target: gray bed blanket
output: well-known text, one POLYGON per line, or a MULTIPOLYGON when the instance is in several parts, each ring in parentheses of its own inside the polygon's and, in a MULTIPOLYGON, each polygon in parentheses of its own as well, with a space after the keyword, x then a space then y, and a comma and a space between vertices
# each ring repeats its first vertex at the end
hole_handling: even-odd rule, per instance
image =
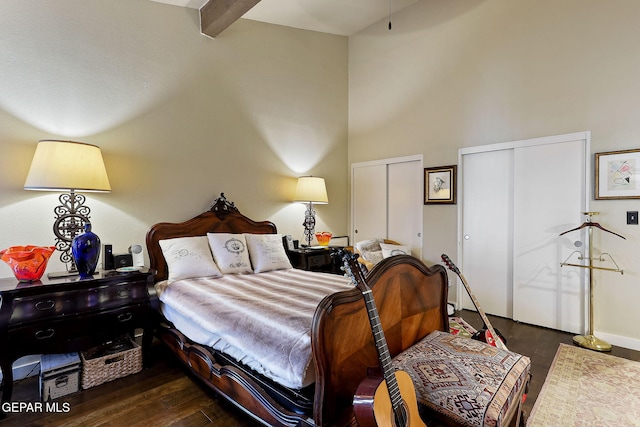
POLYGON ((353 288, 351 281, 344 276, 294 269, 289 269, 256 274, 226 275, 220 278, 208 278, 181 280, 170 283, 162 282, 157 285, 160 301, 199 326, 215 335, 217 341, 221 340, 258 362, 265 374, 286 387, 301 388, 312 359, 310 330, 314 313, 319 302, 328 294, 353 288))

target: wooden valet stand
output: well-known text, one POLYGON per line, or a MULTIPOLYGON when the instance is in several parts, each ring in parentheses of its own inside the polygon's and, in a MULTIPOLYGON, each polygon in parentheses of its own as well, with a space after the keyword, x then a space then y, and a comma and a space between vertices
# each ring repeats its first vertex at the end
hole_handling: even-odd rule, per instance
POLYGON ((597 351, 611 351, 611 345, 605 341, 598 338, 594 335, 593 318, 594 320, 593 311, 593 269, 618 272, 623 275, 623 270, 619 268, 611 255, 607 253, 602 253, 598 258, 594 258, 593 251, 593 229, 597 228, 601 230, 615 235, 625 240, 626 238, 603 227, 598 223, 592 221, 592 216, 600 214, 598 212, 583 212, 588 217, 583 224, 578 227, 561 233, 560 236, 570 232, 579 230, 585 228, 588 230, 588 246, 589 256, 585 258, 582 254, 577 258, 580 260, 588 260, 588 265, 569 263, 567 262, 572 255, 578 251, 572 253, 560 266, 569 266, 589 269, 589 329, 587 335, 578 335, 573 337, 574 344, 586 348, 597 351), (610 268, 594 266, 594 261, 605 261, 604 256, 606 255, 617 268, 610 268))

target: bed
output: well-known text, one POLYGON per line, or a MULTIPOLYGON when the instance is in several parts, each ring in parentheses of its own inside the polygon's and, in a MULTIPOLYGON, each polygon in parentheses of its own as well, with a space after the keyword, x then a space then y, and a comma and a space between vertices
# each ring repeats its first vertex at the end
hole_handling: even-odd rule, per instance
MULTIPOLYGON (((356 425, 352 404, 354 393, 361 381, 367 377, 368 369, 378 367, 378 359, 361 293, 342 276, 305 272, 303 273, 329 277, 336 287, 325 290, 326 295, 316 296, 318 303, 309 309, 307 331, 309 339, 309 374, 299 386, 280 382, 238 357, 199 339, 200 344, 187 336, 195 336, 185 319, 177 322, 160 302, 158 309, 159 318, 157 335, 197 377, 216 392, 265 425, 280 426, 319 426, 356 425)), ((435 330, 447 331, 447 278, 445 269, 438 265, 429 268, 415 258, 401 255, 385 259, 368 273, 367 280, 376 300, 391 356, 397 355, 435 330)), ((209 210, 182 223, 160 223, 150 227, 146 241, 151 267, 155 275, 156 288, 162 293, 169 277, 169 269, 161 245, 166 240, 225 233, 278 236, 276 226, 268 221, 255 221, 245 216, 222 195, 209 210)), ((316 279, 297 271, 275 271, 279 275, 299 280, 290 287, 303 288, 316 279)), ((234 274, 232 280, 247 278, 263 281, 270 274, 262 273, 234 274)), ((234 314, 226 306, 225 317, 234 314)), ((266 341, 278 341, 271 336, 266 341)), ((192 285, 206 288, 210 285, 192 285)))

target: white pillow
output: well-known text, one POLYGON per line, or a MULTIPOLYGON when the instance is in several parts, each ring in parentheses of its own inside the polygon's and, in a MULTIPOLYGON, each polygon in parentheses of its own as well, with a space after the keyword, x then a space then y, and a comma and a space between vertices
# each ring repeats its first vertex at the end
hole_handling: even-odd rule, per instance
POLYGON ((204 277, 220 277, 221 273, 214 262, 206 236, 195 236, 160 240, 159 243, 168 267, 168 281, 172 281, 191 278, 204 277))
POLYGON ((383 257, 380 244, 384 241, 381 237, 357 242, 354 245, 355 250, 360 254, 363 259, 373 264, 374 265, 381 261, 383 257))
POLYGON ((379 250, 375 251, 364 251, 360 252, 360 254, 364 260, 368 261, 374 265, 381 261, 383 258, 382 250, 379 250))
POLYGON ((250 259, 255 273, 292 268, 290 261, 285 251, 281 234, 245 234, 245 238, 247 243, 250 259))
POLYGON ((381 243, 380 245, 382 252, 383 258, 387 258, 396 255, 411 255, 411 249, 409 246, 397 245, 381 243))
POLYGON ((252 273, 252 270, 245 238, 243 234, 224 233, 207 233, 208 240, 214 259, 220 270, 224 274, 233 274, 252 273))
POLYGON ((376 252, 381 250, 380 244, 385 241, 381 238, 375 238, 371 239, 357 242, 354 245, 355 250, 361 254, 365 252, 376 252))

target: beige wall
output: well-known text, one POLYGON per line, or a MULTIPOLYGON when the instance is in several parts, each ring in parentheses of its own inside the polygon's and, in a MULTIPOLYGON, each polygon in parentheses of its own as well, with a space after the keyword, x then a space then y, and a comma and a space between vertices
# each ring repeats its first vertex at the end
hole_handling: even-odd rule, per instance
MULTIPOLYGON (((291 203, 297 176, 310 174, 326 177, 330 204, 317 207, 319 229, 345 235, 347 224, 347 88, 348 38, 241 20, 214 40, 200 34, 197 10, 142 0, 3 0, 0 20, 0 164, 0 248, 24 244, 54 244, 52 229, 57 193, 26 191, 22 188, 38 139, 73 139, 101 146, 112 187, 111 194, 87 194, 94 231, 118 253, 125 252, 131 243, 143 243, 147 228, 157 221, 183 221, 207 209, 222 191, 245 214, 256 220, 272 220, 282 232, 301 239, 304 205, 291 203)), ((63 269, 55 255, 47 271, 63 269)), ((0 277, 11 277, 10 269, 0 262, 0 277)))
MULTIPOLYGON (((424 167, 456 164, 459 148, 590 130, 592 152, 640 148, 640 57, 638 53, 640 2, 629 0, 600 1, 596 0, 438 0, 420 2, 394 15, 392 32, 381 22, 349 39, 349 163, 406 155, 424 154, 424 167)), ((592 201, 590 209, 602 212, 598 220, 605 226, 625 236, 626 240, 604 235, 596 237, 595 248, 612 253, 625 274, 595 272, 595 329, 598 334, 614 343, 640 348, 637 302, 640 298, 640 257, 640 226, 626 225, 626 211, 640 209, 639 201, 592 201)), ((441 253, 457 254, 457 206, 424 206, 424 257, 427 263, 438 262, 441 253)))

